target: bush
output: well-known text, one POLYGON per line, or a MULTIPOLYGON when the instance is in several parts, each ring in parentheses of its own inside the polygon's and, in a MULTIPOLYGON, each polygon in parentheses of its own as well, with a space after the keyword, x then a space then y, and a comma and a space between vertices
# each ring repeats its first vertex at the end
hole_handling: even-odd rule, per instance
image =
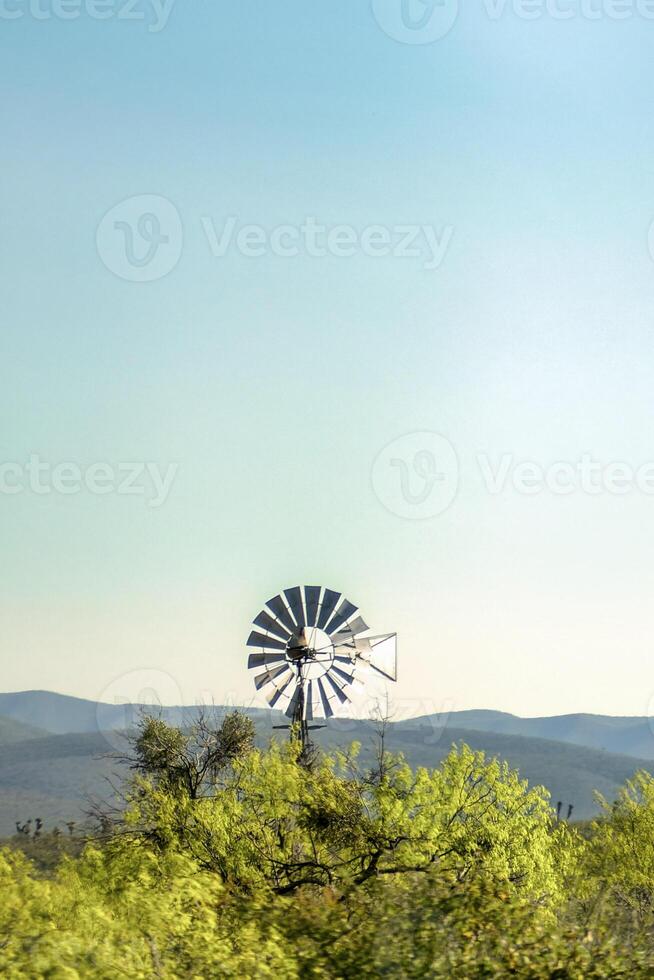
POLYGON ((255 751, 247 732, 232 719, 230 740, 208 739, 213 761, 203 767, 201 780, 179 775, 181 763, 193 762, 189 739, 160 726, 143 728, 133 780, 127 790, 128 808, 111 835, 89 844, 80 856, 62 855, 52 873, 44 874, 23 854, 9 848, 0 851, 0 946, 3 977, 302 978, 394 977, 403 978, 642 978, 654 976, 652 933, 654 780, 641 773, 583 837, 554 817, 545 790, 528 787, 508 766, 465 747, 454 748, 438 769, 412 771, 401 758, 386 757, 374 773, 360 769, 355 752, 316 758, 307 769, 292 744, 255 751))

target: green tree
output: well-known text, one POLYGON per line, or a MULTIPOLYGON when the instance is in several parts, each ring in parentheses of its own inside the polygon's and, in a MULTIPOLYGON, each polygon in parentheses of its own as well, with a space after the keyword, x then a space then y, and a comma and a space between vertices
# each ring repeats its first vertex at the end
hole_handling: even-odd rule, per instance
POLYGON ((238 710, 227 714, 217 728, 213 725, 206 713, 201 711, 187 731, 182 731, 167 724, 161 719, 149 716, 142 719, 132 740, 132 754, 128 760, 132 769, 165 790, 185 792, 193 800, 210 791, 218 775, 240 757, 252 749, 255 735, 254 722, 238 710))
POLYGON ((603 811, 602 816, 592 824, 588 860, 589 883, 595 881, 601 894, 608 892, 621 908, 635 912, 641 920, 652 917, 654 913, 654 779, 648 772, 640 771, 621 788, 615 802, 610 803, 600 797, 603 811))
POLYGON ((574 861, 574 846, 567 828, 555 822, 543 788, 530 788, 506 765, 463 746, 454 749, 439 769, 414 771, 400 758, 388 757, 380 775, 359 770, 355 754, 320 757, 309 770, 297 764, 297 746, 284 745, 239 756, 211 795, 198 799, 183 781, 140 780, 126 820, 131 827, 145 826, 161 846, 186 848, 204 868, 243 888, 267 887, 282 896, 306 885, 327 886, 346 892, 378 877, 423 874, 434 868, 449 881, 461 881, 480 871, 526 892, 543 902, 560 901, 565 892, 565 881, 574 861))
POLYGON ((210 741, 213 763, 207 764, 203 740, 156 722, 142 723, 126 810, 115 835, 88 845, 80 857, 62 857, 58 867, 43 874, 16 850, 0 850, 0 975, 10 978, 157 978, 163 980, 210 978, 397 978, 401 980, 502 980, 509 976, 534 980, 651 980, 654 970, 651 905, 654 859, 651 846, 654 779, 639 773, 582 839, 574 829, 556 821, 544 790, 530 787, 507 765, 459 745, 436 769, 412 771, 400 757, 383 754, 370 770, 361 767, 356 752, 317 756, 309 770, 298 763, 298 745, 283 744, 256 751, 239 720, 210 741))

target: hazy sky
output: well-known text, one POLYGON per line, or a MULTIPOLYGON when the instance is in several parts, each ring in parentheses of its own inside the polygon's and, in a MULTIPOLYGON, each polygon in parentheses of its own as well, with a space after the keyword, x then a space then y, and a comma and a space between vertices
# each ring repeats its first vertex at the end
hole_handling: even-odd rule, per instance
POLYGON ((346 592, 377 631, 399 631, 401 676, 392 693, 406 711, 486 707, 527 715, 575 711, 644 714, 654 691, 652 612, 654 512, 654 449, 654 268, 647 242, 654 211, 654 23, 634 7, 618 21, 608 0, 561 0, 531 21, 514 5, 467 2, 447 35, 426 44, 456 10, 416 4, 402 10, 401 1, 182 3, 165 12, 141 0, 127 20, 124 0, 107 0, 102 21, 92 3, 48 0, 4 0, 0 17, 2 108, 0 405, 2 690, 45 688, 91 698, 136 695, 147 681, 167 700, 252 699, 244 641, 264 600, 295 583, 323 584, 346 592), (146 464, 142 495, 117 491, 127 475, 146 464), (515 468, 527 462, 543 467, 550 485, 539 490, 539 471, 515 468), (73 463, 66 475, 24 470, 73 463), (157 495, 151 474, 175 479, 157 495), (310 238, 316 225, 341 231, 310 238))

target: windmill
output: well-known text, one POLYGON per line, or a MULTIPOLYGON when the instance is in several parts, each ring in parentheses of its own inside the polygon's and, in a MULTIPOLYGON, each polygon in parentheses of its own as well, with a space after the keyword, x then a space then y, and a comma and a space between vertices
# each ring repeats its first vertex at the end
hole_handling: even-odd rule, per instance
POLYGON ((369 627, 358 613, 358 608, 339 592, 319 586, 298 586, 285 590, 268 601, 253 623, 257 629, 250 633, 246 645, 257 650, 249 655, 248 668, 256 672, 253 683, 265 695, 270 706, 283 709, 290 722, 291 732, 298 731, 303 747, 308 743, 310 729, 325 727, 309 723, 331 717, 344 705, 351 701, 350 692, 356 686, 360 686, 366 673, 373 671, 393 681, 397 679, 396 634, 369 635, 369 627))

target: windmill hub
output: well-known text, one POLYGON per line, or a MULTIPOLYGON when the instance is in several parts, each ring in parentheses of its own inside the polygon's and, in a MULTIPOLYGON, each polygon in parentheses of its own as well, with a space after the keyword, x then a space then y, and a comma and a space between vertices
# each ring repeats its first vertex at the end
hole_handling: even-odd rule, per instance
POLYGON ((287 653, 290 659, 296 660, 304 658, 317 659, 333 651, 333 645, 327 634, 316 627, 303 627, 292 635, 287 645, 287 653))

